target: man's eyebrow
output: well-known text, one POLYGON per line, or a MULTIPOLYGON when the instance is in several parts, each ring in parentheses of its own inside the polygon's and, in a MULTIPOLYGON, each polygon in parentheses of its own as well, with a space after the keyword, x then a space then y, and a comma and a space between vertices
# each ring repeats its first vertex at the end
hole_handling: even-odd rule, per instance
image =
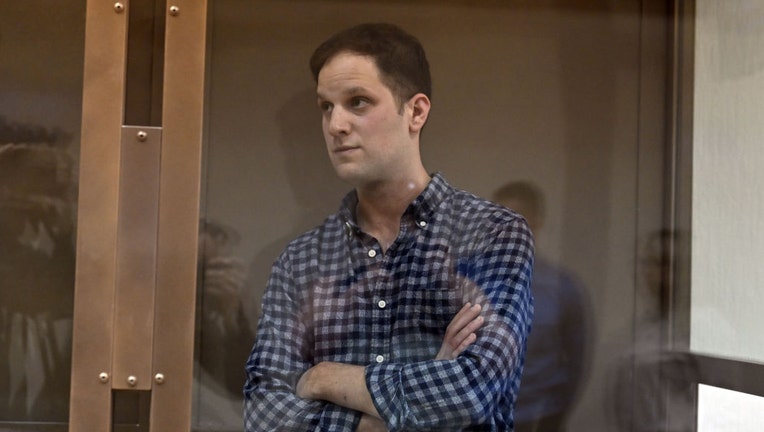
MULTIPOLYGON (((353 86, 355 87, 350 87, 341 91, 342 96, 354 96, 360 94, 364 94, 368 93, 367 87, 359 86, 353 86)), ((327 99, 325 95, 319 90, 317 90, 316 95, 319 100, 323 100, 327 99)))
POLYGON ((366 88, 361 86, 357 86, 346 89, 342 92, 343 94, 350 95, 355 95, 368 92, 366 88))

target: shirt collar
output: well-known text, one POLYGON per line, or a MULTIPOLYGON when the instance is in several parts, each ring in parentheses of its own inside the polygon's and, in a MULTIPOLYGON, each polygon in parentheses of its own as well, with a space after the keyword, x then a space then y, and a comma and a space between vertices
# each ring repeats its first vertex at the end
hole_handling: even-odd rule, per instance
MULTIPOLYGON (((422 222, 428 223, 433 213, 438 207, 449 195, 453 193, 453 188, 440 173, 436 173, 431 176, 431 180, 421 194, 410 203, 403 215, 411 215, 418 224, 422 222)), ((357 193, 354 189, 346 195, 342 201, 339 211, 339 215, 347 228, 357 233, 360 229, 358 226, 355 211, 358 201, 357 193)))
POLYGON ((409 206, 404 214, 411 214, 417 223, 423 222, 427 223, 431 218, 433 213, 448 196, 453 193, 453 189, 440 173, 433 174, 430 182, 424 190, 409 206))

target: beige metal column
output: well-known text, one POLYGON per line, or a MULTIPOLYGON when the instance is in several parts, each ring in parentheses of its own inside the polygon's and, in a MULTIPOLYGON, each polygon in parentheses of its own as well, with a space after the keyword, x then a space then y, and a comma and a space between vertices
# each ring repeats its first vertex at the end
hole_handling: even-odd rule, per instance
POLYGON ((206 0, 170 0, 168 4, 169 12, 166 23, 162 161, 161 168, 156 305, 154 335, 154 364, 157 382, 152 393, 150 431, 155 432, 190 431, 195 298, 196 294, 196 269, 199 215, 205 51, 206 0))
POLYGON ((127 19, 123 5, 105 1, 89 1, 87 6, 83 98, 78 215, 77 246, 73 333, 70 416, 70 432, 111 431, 112 388, 111 382, 115 285, 119 162, 125 76, 127 19))
POLYGON ((70 432, 112 431, 113 391, 151 391, 150 431, 190 431, 196 284, 205 46, 206 0, 168 1, 165 13, 166 18, 162 127, 143 125, 124 125, 126 74, 130 3, 92 0, 87 5, 86 38, 74 322, 70 432))

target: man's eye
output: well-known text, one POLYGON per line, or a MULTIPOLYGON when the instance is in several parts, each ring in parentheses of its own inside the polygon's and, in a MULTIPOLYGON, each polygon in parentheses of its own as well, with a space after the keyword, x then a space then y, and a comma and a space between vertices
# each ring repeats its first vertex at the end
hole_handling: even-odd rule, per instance
POLYGON ((330 112, 332 108, 332 104, 328 102, 321 102, 323 103, 319 103, 319 107, 322 112, 330 112))
POLYGON ((366 98, 358 97, 353 97, 350 102, 350 106, 353 108, 361 108, 367 105, 369 102, 366 98))

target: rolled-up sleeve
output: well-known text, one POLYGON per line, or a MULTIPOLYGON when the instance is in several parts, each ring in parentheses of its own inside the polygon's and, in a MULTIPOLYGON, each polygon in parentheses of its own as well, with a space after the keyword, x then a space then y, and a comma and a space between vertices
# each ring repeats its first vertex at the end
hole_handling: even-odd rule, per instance
POLYGON ((255 345, 246 365, 247 378, 244 388, 244 424, 246 432, 263 431, 289 431, 354 430, 360 418, 359 413, 319 401, 301 399, 295 393, 296 385, 303 373, 312 366, 312 338, 310 329, 309 312, 306 308, 306 302, 301 299, 290 274, 286 252, 274 265, 263 302, 263 312, 258 327, 255 345))

